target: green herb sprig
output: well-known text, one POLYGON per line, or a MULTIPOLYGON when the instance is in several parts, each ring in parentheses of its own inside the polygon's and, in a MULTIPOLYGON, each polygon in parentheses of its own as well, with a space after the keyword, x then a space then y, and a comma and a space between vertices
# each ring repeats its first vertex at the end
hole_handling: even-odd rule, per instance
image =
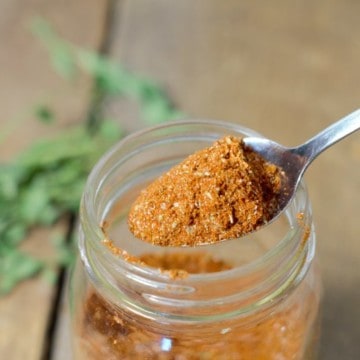
MULTIPOLYGON (((107 149, 124 135, 120 123, 105 118, 102 107, 102 100, 108 97, 121 97, 134 100, 138 103, 144 122, 153 124, 180 117, 182 113, 175 108, 161 87, 153 81, 128 71, 122 66, 103 55, 77 47, 58 36, 51 26, 44 19, 38 18, 32 22, 32 31, 42 42, 48 51, 51 62, 56 72, 69 81, 74 81, 80 72, 84 72, 93 79, 93 101, 96 107, 87 114, 78 126, 70 128, 53 138, 38 140, 18 158, 7 164, 0 164, 0 295, 8 293, 19 283, 39 273, 49 274, 49 265, 47 261, 36 258, 21 250, 22 243, 32 229, 39 226, 51 226, 67 214, 76 214, 86 179, 91 169, 98 159, 107 149)), ((57 254, 53 267, 68 264, 73 252, 73 246, 58 238, 55 243, 57 254)), ((56 122, 56 115, 50 107, 45 104, 36 106, 35 114, 41 122, 48 123, 56 122)))
POLYGON ((104 95, 108 97, 123 97, 135 101, 139 106, 142 117, 145 122, 149 124, 155 124, 184 117, 184 113, 180 111, 174 106, 161 86, 154 81, 129 71, 120 64, 99 53, 87 50, 73 45, 58 36, 48 22, 41 18, 35 18, 31 27, 33 32, 42 42, 48 50, 51 62, 55 70, 66 79, 71 81, 75 80, 80 71, 92 77, 94 84, 94 98, 104 95))
MULTIPOLYGON (((21 281, 28 278, 45 269, 47 265, 46 261, 34 258, 19 249, 22 242, 31 229, 37 226, 49 226, 53 224, 66 214, 77 212, 82 191, 89 172, 96 161, 110 146, 122 136, 121 128, 114 122, 102 122, 98 132, 91 136, 84 126, 71 129, 54 138, 36 142, 14 162, 0 165, 0 294, 7 293, 21 281)), ((57 262, 61 263, 63 259, 58 258, 57 262)))

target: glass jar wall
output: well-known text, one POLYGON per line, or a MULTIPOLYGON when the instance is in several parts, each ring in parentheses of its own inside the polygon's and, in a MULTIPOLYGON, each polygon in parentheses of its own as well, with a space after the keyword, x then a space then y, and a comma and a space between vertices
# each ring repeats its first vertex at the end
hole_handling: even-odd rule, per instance
POLYGON ((227 359, 261 360, 282 359, 310 360, 315 358, 318 335, 318 318, 320 295, 320 282, 316 264, 315 235, 312 222, 310 205, 305 187, 301 184, 294 199, 284 215, 261 230, 242 238, 197 248, 160 248, 135 239, 127 228, 126 218, 129 208, 143 187, 169 168, 193 152, 209 145, 224 135, 247 136, 256 133, 239 125, 205 120, 171 123, 132 135, 123 140, 99 161, 89 177, 82 201, 79 246, 80 255, 71 282, 71 302, 75 359, 227 359))

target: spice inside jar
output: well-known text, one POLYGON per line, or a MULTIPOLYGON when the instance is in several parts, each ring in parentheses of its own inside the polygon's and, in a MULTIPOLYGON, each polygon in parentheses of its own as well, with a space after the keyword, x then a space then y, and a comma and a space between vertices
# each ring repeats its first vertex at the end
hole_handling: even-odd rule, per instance
POLYGON ((195 121, 190 123, 175 123, 134 135, 121 143, 100 161, 90 176, 82 203, 79 247, 82 261, 78 263, 72 279, 72 296, 74 335, 74 347, 77 359, 182 359, 197 360, 208 359, 261 360, 284 359, 307 360, 313 359, 318 335, 319 279, 315 261, 315 237, 312 225, 310 206, 305 188, 301 185, 290 207, 283 216, 262 230, 238 239, 196 248, 164 248, 136 239, 128 229, 127 217, 131 207, 143 188, 191 154, 214 143, 214 134, 222 139, 232 132, 235 138, 253 135, 243 128, 224 123, 195 121))
MULTIPOLYGON (((209 325, 205 332, 193 326, 185 327, 181 326, 168 329, 164 332, 161 325, 156 326, 146 322, 136 315, 132 316, 114 306, 95 291, 91 291, 86 299, 84 312, 83 337, 90 339, 92 347, 88 354, 89 359, 101 359, 105 357, 112 359, 159 359, 168 360, 179 359, 196 360, 209 359, 238 360, 240 355, 242 360, 302 359, 299 354, 303 354, 305 348, 310 345, 305 341, 312 341, 311 336, 317 336, 311 333, 308 340, 305 334, 309 332, 309 324, 313 322, 316 316, 316 308, 313 304, 318 300, 310 292, 304 297, 293 296, 290 302, 280 310, 262 318, 255 316, 247 318, 245 323, 230 321, 225 321, 219 326, 209 325)), ((189 256, 177 253, 169 255, 158 255, 148 254, 143 256, 141 260, 153 267, 172 270, 172 265, 176 264, 177 269, 185 269, 193 274, 229 270, 230 266, 214 259, 204 253, 199 253, 189 256)), ((302 358, 308 360, 311 358, 302 358)))

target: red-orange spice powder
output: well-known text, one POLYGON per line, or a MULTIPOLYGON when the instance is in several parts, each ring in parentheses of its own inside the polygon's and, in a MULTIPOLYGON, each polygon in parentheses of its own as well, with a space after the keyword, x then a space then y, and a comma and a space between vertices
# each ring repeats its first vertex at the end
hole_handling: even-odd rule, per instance
MULTIPOLYGON (((269 220, 276 211, 282 175, 280 170, 243 146, 241 140, 228 136, 218 141, 211 147, 194 154, 165 174, 143 191, 132 207, 129 217, 129 226, 134 235, 151 243, 164 246, 197 245, 240 236, 253 230, 269 220)), ((114 307, 94 291, 89 293, 85 303, 83 337, 87 339, 87 359, 121 359, 198 360, 202 359, 237 360, 301 359, 308 340, 305 336, 315 321, 317 310, 317 300, 311 289, 306 289, 306 285, 300 285, 301 297, 294 297, 294 301, 258 321, 248 319, 248 325, 213 333, 210 337, 198 338, 198 330, 177 333, 175 328, 168 334, 161 334, 137 321, 136 316, 130 318, 121 310, 114 307), (161 347, 163 337, 171 344, 171 349, 164 351, 161 347)), ((128 261, 157 268, 168 273, 176 280, 189 274, 215 272, 230 269, 230 265, 202 252, 186 254, 174 253, 150 254, 134 257, 119 249, 105 236, 104 244, 116 255, 121 256, 128 261)), ((105 225, 103 231, 106 236, 105 225)))
POLYGON ((275 166, 264 161, 261 156, 246 148, 241 140, 232 136, 227 136, 215 142, 211 147, 194 153, 149 185, 136 200, 130 210, 128 218, 129 228, 136 237, 153 244, 164 246, 194 246, 207 243, 211 243, 230 238, 236 238, 253 231, 271 219, 278 208, 278 199, 281 186, 282 173, 280 169, 275 166))
MULTIPOLYGON (((310 332, 316 317, 318 302, 311 289, 306 289, 306 285, 302 285, 297 289, 302 296, 293 295, 293 300, 285 307, 281 307, 271 314, 259 319, 248 317, 246 325, 221 323, 223 331, 211 330, 211 326, 207 326, 208 336, 201 336, 201 330, 188 328, 185 332, 175 327, 159 333, 156 329, 160 324, 154 327, 144 324, 142 319, 133 313, 130 318, 124 311, 113 306, 94 291, 88 294, 84 308, 84 317, 81 337, 87 340, 83 349, 87 360, 112 359, 135 360, 153 359, 166 360, 200 360, 204 359, 215 360, 255 360, 284 359, 288 360, 313 359, 310 353, 314 349, 306 347, 311 345, 312 337, 317 335, 310 332), (164 338, 171 344, 171 348, 167 350, 162 349, 161 345, 164 338), (304 356, 305 349, 309 352, 304 356)), ((199 253, 185 255, 175 254, 145 255, 140 260, 155 268, 172 268, 171 264, 175 264, 178 268, 197 273, 209 271, 220 271, 231 267, 225 263, 199 253), (199 255, 203 260, 199 262, 199 255)))

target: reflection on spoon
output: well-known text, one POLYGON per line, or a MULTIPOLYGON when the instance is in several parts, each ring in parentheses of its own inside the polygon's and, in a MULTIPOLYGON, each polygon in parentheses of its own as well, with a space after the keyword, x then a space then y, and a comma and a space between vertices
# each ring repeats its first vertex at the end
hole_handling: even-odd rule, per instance
POLYGON ((293 197, 303 174, 309 165, 322 151, 360 128, 360 110, 357 110, 324 130, 301 146, 293 148, 287 148, 267 139, 255 137, 240 139, 230 136, 220 139, 208 148, 196 152, 161 176, 143 190, 130 209, 128 220, 129 228, 136 237, 156 245, 165 246, 195 246, 214 243, 225 240, 237 238, 255 231, 278 217, 285 209, 293 197))
POLYGON ((331 125, 303 144, 297 147, 287 148, 275 142, 264 138, 253 137, 249 137, 242 139, 246 146, 263 157, 263 159, 281 168, 284 173, 286 180, 281 191, 281 198, 279 201, 278 213, 273 216, 272 221, 277 218, 286 207, 294 196, 296 190, 305 171, 312 162, 318 155, 331 146, 347 136, 360 129, 360 108, 331 125))

